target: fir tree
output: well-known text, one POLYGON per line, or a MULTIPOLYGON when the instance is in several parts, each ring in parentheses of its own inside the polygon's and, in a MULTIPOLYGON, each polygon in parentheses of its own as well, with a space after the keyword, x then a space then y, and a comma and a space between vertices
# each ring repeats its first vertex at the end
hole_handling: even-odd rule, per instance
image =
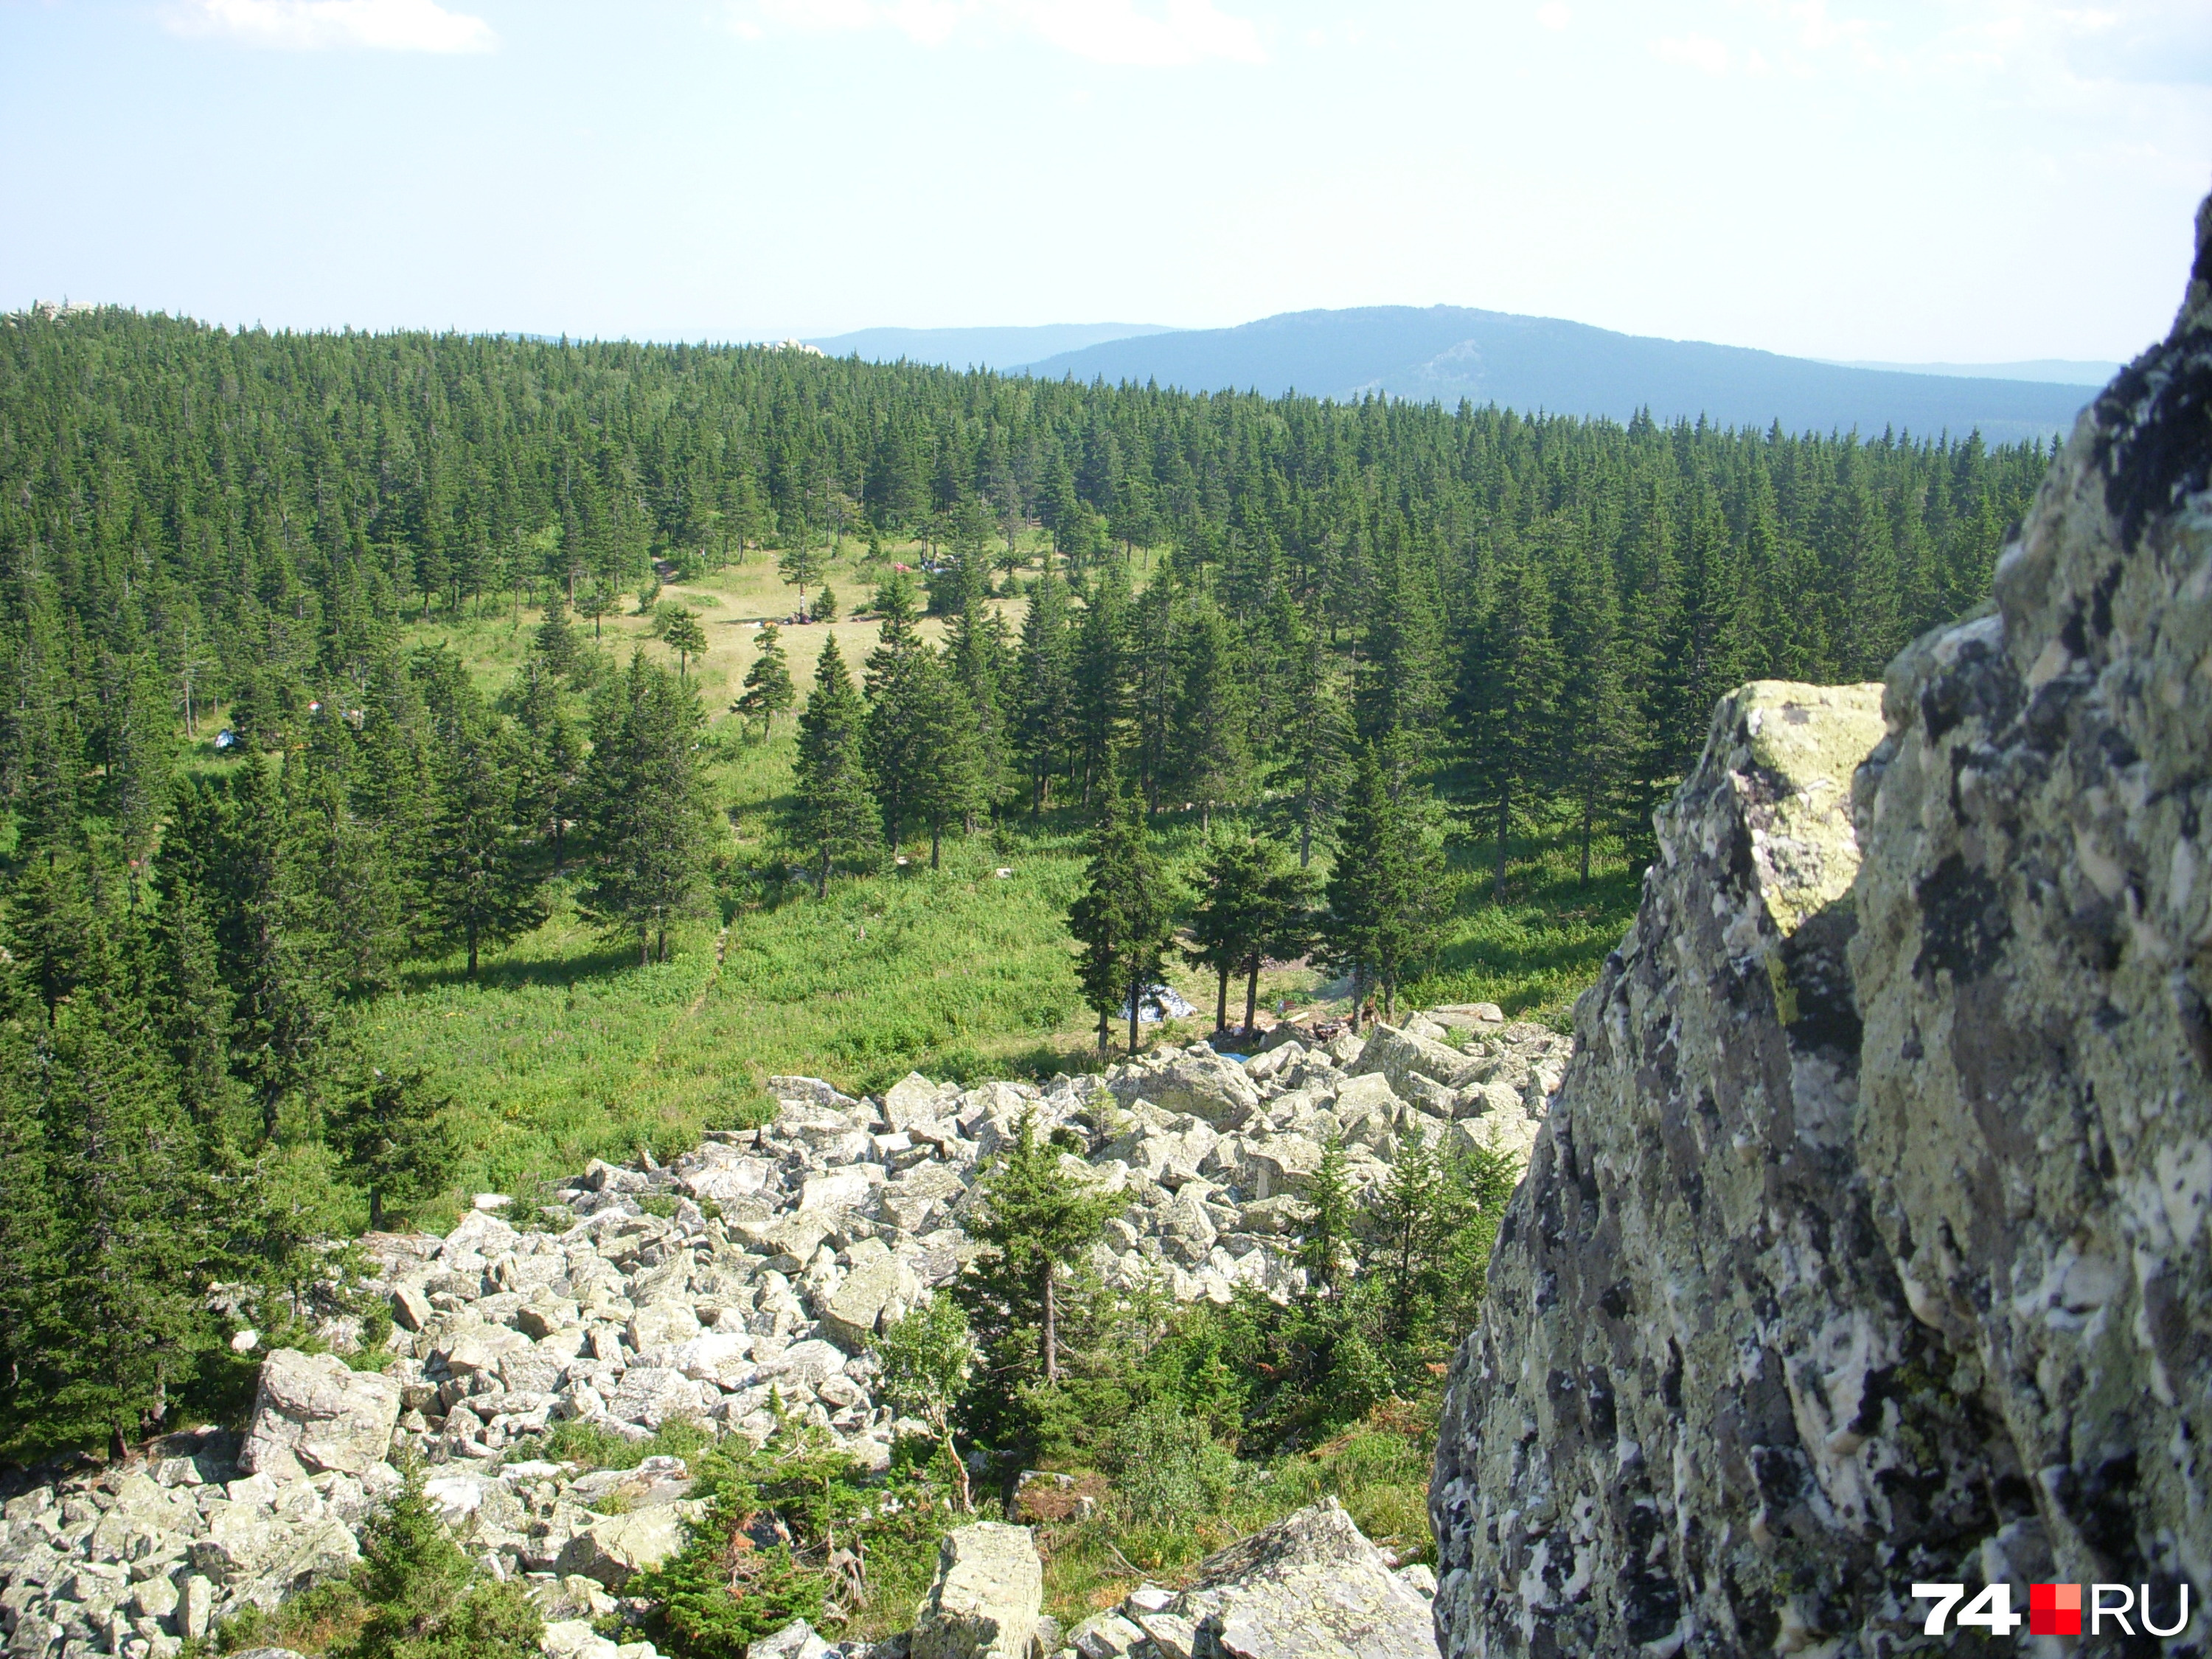
POLYGON ((655 614, 653 635, 679 655, 679 679, 688 678, 688 662, 690 656, 704 653, 708 643, 696 614, 687 608, 672 604, 660 606, 655 614))
POLYGON ((374 1069, 362 1085, 348 1091, 331 1115, 330 1136, 345 1170, 368 1194, 370 1230, 383 1230, 387 1202, 404 1206, 430 1196, 443 1187, 459 1149, 447 1118, 452 1099, 432 1091, 420 1071, 397 1075, 374 1069))
POLYGON ((641 965, 667 957, 669 927, 695 909, 700 891, 707 832, 707 811, 694 750, 702 715, 696 696, 637 651, 626 672, 603 692, 593 710, 593 744, 584 784, 594 847, 592 878, 579 898, 580 908, 610 932, 635 938, 641 965))
POLYGON ((978 1179, 979 1208, 967 1224, 970 1237, 987 1247, 957 1280, 953 1291, 979 1331, 1004 1387, 1025 1369, 1016 1358, 1028 1334, 1034 1332, 1036 1376, 1049 1387, 1060 1380, 1060 1278, 1079 1261, 1122 1204, 1119 1195, 1094 1188, 1061 1166, 1060 1147, 1038 1137, 1034 1112, 1024 1112, 1013 1138, 978 1179))
POLYGON ((744 678, 741 696, 730 705, 730 711, 748 723, 757 720, 763 738, 771 729, 775 717, 789 709, 795 700, 795 691, 781 641, 780 630, 773 623, 763 626, 756 636, 756 656, 744 678))
POLYGON ((1052 778, 1065 764, 1073 731, 1073 644, 1068 627, 1066 586, 1055 570, 1048 568, 1038 578, 1023 626, 1016 674, 1018 704, 1015 742, 1030 783, 1032 819, 1039 816, 1046 804, 1052 778))
POLYGON ((862 747, 867 712, 851 681, 833 635, 825 640, 811 692, 800 717, 794 788, 785 828, 792 844, 804 850, 816 871, 816 896, 824 898, 830 870, 838 860, 864 858, 875 846, 876 816, 862 747))
POLYGON ((472 711, 460 724, 440 763, 433 832, 427 842, 424 888, 434 927, 443 941, 465 948, 467 977, 477 978, 481 947, 503 944, 533 931, 545 920, 546 909, 529 849, 529 833, 518 823, 522 768, 515 746, 504 731, 489 724, 481 712, 472 711))
POLYGON ((896 573, 878 591, 875 608, 881 617, 878 645, 867 659, 866 687, 869 707, 864 750, 883 818, 886 843, 896 854, 906 821, 918 812, 930 734, 923 725, 930 650, 917 631, 913 586, 903 573, 896 573))
POLYGON ((1382 993, 1385 1019, 1395 1017, 1395 994, 1404 975, 1434 947, 1442 923, 1443 871, 1441 848, 1425 793, 1405 774, 1402 755, 1387 762, 1375 744, 1364 745, 1355 766, 1340 829, 1338 854, 1327 888, 1328 913, 1320 928, 1328 960, 1354 975, 1356 996, 1370 988, 1382 993))
POLYGON ((1495 838, 1494 897, 1503 900, 1510 832, 1516 823, 1529 817, 1556 766, 1556 704, 1561 678, 1560 660, 1552 634, 1552 596, 1537 559, 1523 554, 1501 574, 1490 611, 1471 638, 1464 684, 1465 739, 1469 763, 1479 783, 1495 838))
POLYGON ((1085 890, 1071 910, 1068 927, 1085 951, 1078 970, 1085 1000, 1099 1016, 1099 1048, 1107 1048, 1109 1019, 1126 998, 1129 1051, 1133 1056, 1138 1046, 1140 1008, 1146 992, 1158 976, 1172 936, 1174 908, 1171 884, 1148 842, 1144 817, 1118 784, 1105 796, 1095 833, 1085 890))

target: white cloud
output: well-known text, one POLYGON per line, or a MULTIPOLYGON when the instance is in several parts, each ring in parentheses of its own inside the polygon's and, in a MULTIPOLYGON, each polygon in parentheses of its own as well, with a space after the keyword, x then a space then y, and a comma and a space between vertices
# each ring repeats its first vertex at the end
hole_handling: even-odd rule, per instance
POLYGON ((1544 28, 1556 32, 1565 30, 1571 22, 1571 13, 1568 6, 1560 0, 1545 0, 1545 3, 1539 6, 1534 14, 1535 21, 1544 28))
POLYGON ((496 45, 496 36, 483 18, 447 10, 434 0, 191 0, 170 21, 179 33, 225 36, 252 46, 301 50, 352 47, 388 51, 450 53, 488 51, 496 45))
POLYGON ((1662 61, 1697 70, 1710 76, 1724 76, 1729 70, 1729 52, 1725 43, 1710 37, 1692 34, 1676 39, 1661 39, 1650 43, 1650 51, 1662 61))
POLYGON ((927 46, 942 46, 970 22, 995 26, 1000 32, 1028 36, 1073 55, 1106 64, 1177 68, 1212 60, 1262 63, 1267 53, 1255 22, 1220 10, 1212 0, 1163 0, 1156 6, 1142 7, 1134 0, 751 0, 730 9, 730 27, 744 39, 759 40, 771 33, 815 33, 889 28, 927 46))

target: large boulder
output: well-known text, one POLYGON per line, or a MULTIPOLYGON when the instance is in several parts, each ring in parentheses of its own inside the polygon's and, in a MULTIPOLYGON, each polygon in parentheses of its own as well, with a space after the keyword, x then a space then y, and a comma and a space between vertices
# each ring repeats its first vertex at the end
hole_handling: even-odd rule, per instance
POLYGON ((1195 1580, 1163 1613, 1143 1620, 1148 1634, 1157 1617, 1167 1647, 1187 1640, 1192 1659, 1437 1659, 1430 1601, 1398 1577, 1333 1497, 1211 1555, 1200 1565, 1195 1580))
POLYGON ((336 1356, 282 1349, 270 1352, 261 1367, 255 1405, 240 1458, 240 1467, 248 1474, 265 1474, 280 1480, 331 1470, 357 1474, 386 1459, 401 1408, 401 1391, 396 1383, 379 1373, 351 1370, 336 1356))
MULTIPOLYGON (((1993 607, 1917 641, 1891 666, 1875 727, 1873 691, 1751 686, 1723 703, 1703 760, 1667 812, 1636 924, 1576 1010, 1577 1049, 1492 1256, 1486 1305, 1450 1370, 1430 1502, 1439 1553, 1438 1627, 1448 1656, 1911 1652, 1923 1647, 1912 1583, 2005 1583, 2018 1609, 2033 1582, 2130 1583, 2168 1620, 2185 1585, 2212 1583, 2212 1512, 2200 1450, 2212 1433, 2212 888, 2202 850, 2212 791, 2212 210, 2206 204, 2188 295, 2171 337, 2127 368, 2084 415, 1997 567, 1993 607)), ((2201 1653, 2201 1634, 2116 1642, 2110 1629, 2085 1652, 2201 1653)))
POLYGON ((1398 1096, 1411 1099, 1425 1092, 1415 1080, 1421 1079, 1450 1091, 1471 1080, 1480 1064, 1480 1060, 1437 1042, 1388 1025, 1376 1026, 1352 1070, 1352 1075, 1381 1073, 1398 1096))
POLYGON ((916 1608, 911 1635, 911 1659, 1030 1659, 1042 1604, 1043 1569, 1028 1528, 981 1522, 952 1530, 941 1540, 937 1577, 916 1608))
POLYGON ((1109 1089, 1125 1109, 1142 1097, 1171 1113, 1188 1113, 1218 1128, 1237 1127, 1261 1104, 1259 1091, 1237 1064, 1199 1046, 1158 1062, 1139 1061, 1119 1066, 1108 1079, 1109 1089))
POLYGON ((821 1309, 821 1322, 828 1335, 849 1352, 860 1353, 877 1332, 887 1310, 900 1305, 902 1266, 896 1257, 884 1254, 859 1262, 847 1274, 821 1309))
POLYGON ((557 1570, 562 1575, 580 1574, 611 1590, 617 1589, 635 1572, 659 1565, 684 1547, 686 1521, 695 1504, 678 1504, 646 1507, 628 1514, 597 1518, 573 1535, 558 1556, 557 1570))
POLYGON ((1659 850, 1635 924, 1576 1009, 1576 1053, 1493 1249, 1486 1306, 1449 1372, 1430 1504, 1439 1552, 1437 1613, 1448 1655, 1769 1650, 1786 1629, 1860 1634, 1900 1630, 1898 1584, 1957 1577, 1960 1553, 2010 1518, 2021 1479, 1929 1330, 1916 1321, 1883 1252, 1852 1141, 1860 1036, 1845 958, 1858 854, 1850 804, 1853 770, 1882 736, 1879 687, 1820 688, 1763 681, 1723 701, 1701 762, 1658 821, 1659 850))
POLYGON ((2204 1226, 2212 1206, 2212 198, 2205 203, 2190 289, 2171 335, 2124 370, 2081 417, 1996 571, 1992 608, 1916 643, 1891 666, 1885 700, 1889 734, 1859 779, 1859 825, 1868 847, 1852 959, 1866 1034, 1859 1142, 1880 1229, 1916 1314, 1941 1333, 2027 1474, 2049 1559, 2022 1554, 2021 1571, 2058 1581, 2148 1583, 2160 1620, 2170 1620, 2180 1580, 2212 1589, 2212 1279, 2204 1226))

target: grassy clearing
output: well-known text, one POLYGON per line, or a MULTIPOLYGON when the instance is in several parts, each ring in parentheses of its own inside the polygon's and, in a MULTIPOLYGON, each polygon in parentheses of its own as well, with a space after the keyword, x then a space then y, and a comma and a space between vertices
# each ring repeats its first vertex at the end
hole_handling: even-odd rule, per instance
MULTIPOLYGON (((945 843, 942 869, 927 868, 927 844, 908 847, 908 865, 834 883, 825 902, 777 867, 771 811, 792 783, 793 721, 754 742, 724 713, 753 656, 754 621, 782 617, 796 601, 765 555, 663 595, 700 605, 711 647, 691 667, 711 714, 709 787, 731 830, 714 872, 715 914, 684 931, 672 961, 640 968, 624 944, 594 935, 557 890, 551 917, 535 934, 486 959, 479 981, 468 982, 459 957, 422 965, 355 1015, 383 1063, 423 1068, 455 1098, 465 1152, 450 1197, 417 1218, 442 1223, 466 1192, 499 1189, 525 1200, 597 1157, 627 1160, 643 1146, 665 1158, 694 1145, 701 1129, 743 1123, 767 1108, 764 1079, 786 1073, 822 1076, 852 1091, 879 1088, 911 1069, 965 1079, 1096 1067, 1095 1017, 1079 1005, 1064 917, 1082 882, 1084 825, 1071 814, 1010 823, 945 843)), ((1516 842, 1505 902, 1492 901, 1486 842, 1454 848, 1451 924, 1433 969, 1408 990, 1412 1003, 1493 1000, 1516 1015, 1559 1023, 1632 915, 1637 884, 1616 847, 1603 847, 1592 883, 1580 885, 1570 836, 1557 833, 1516 842)), ((437 622, 417 633, 453 648, 495 691, 520 666, 539 617, 529 609, 437 622)), ((1262 1005, 1334 1010, 1325 972, 1298 963, 1271 965, 1261 976, 1262 1005)), ((1169 977, 1200 1011, 1197 1018, 1145 1030, 1148 1041, 1188 1041, 1212 1029, 1216 985, 1205 972, 1176 966, 1169 977)), ((829 578, 848 609, 889 569, 851 543, 829 578)), ((1201 839, 1194 813, 1158 818, 1154 830, 1170 860, 1194 860, 1201 839)), ((601 646, 617 656, 646 640, 649 617, 604 618, 601 646)), ((794 676, 805 686, 823 628, 816 624, 785 634, 794 676)), ((831 624, 855 668, 875 644, 875 623, 831 624)), ((1231 987, 1232 1018, 1242 1012, 1241 985, 1231 987)))

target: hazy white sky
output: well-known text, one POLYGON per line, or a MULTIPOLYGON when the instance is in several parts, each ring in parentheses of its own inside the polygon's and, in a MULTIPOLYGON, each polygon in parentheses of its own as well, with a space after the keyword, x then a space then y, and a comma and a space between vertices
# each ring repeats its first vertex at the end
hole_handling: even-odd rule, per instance
POLYGON ((1207 326, 1310 307, 1442 302, 1559 316, 1628 331, 1841 358, 2127 357, 2166 326, 2188 263, 2190 211, 2212 179, 2212 3, 2184 0, 0 0, 0 309, 67 295, 240 321, 738 339, 864 327, 1120 319, 1207 326))

